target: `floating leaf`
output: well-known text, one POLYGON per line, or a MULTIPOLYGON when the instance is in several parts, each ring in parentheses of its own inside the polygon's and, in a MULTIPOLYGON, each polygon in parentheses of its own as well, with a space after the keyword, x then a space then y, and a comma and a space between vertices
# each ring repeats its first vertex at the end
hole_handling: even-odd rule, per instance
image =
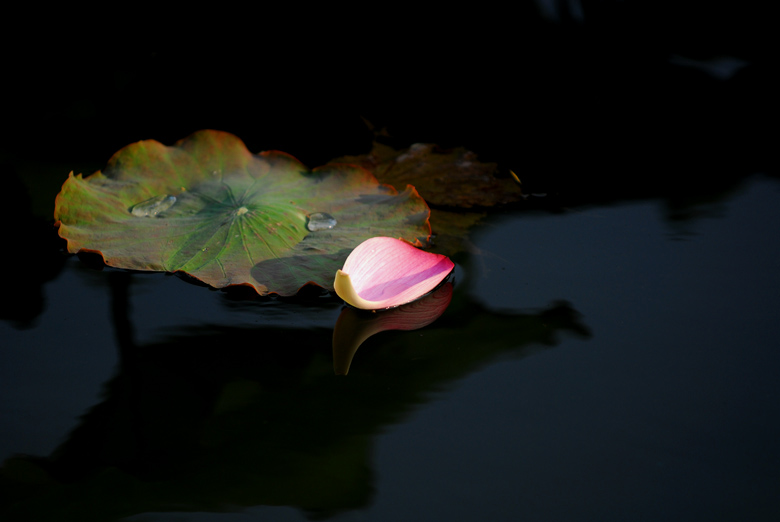
POLYGON ((375 237, 365 241, 355 248, 346 260, 343 269, 337 270, 334 285, 337 294, 349 304, 359 309, 376 310, 399 306, 417 299, 431 291, 448 276, 455 264, 445 256, 420 250, 408 243, 401 240, 388 237, 375 237))
POLYGON ((517 202, 524 198, 519 184, 509 178, 499 178, 494 175, 497 168, 496 163, 485 163, 478 161, 476 154, 461 147, 447 150, 443 150, 432 144, 417 143, 404 150, 399 151, 375 141, 372 150, 368 155, 342 157, 332 161, 353 163, 360 165, 372 172, 380 182, 390 184, 397 187, 412 183, 430 205, 466 208, 477 206, 486 207, 517 202))
POLYGON ((330 164, 310 171, 290 155, 276 151, 251 154, 239 138, 224 132, 205 130, 194 134, 169 147, 152 140, 138 142, 121 149, 110 160, 105 170, 84 178, 70 174, 55 202, 55 215, 61 237, 67 239, 69 252, 89 251, 101 254, 107 265, 121 268, 185 273, 212 286, 251 285, 262 295, 269 293, 292 295, 309 282, 332 290, 333 274, 356 245, 368 238, 383 235, 404 238, 412 242, 427 241, 430 231, 428 207, 412 185, 400 193, 391 187, 379 184, 374 176, 358 165, 330 164))

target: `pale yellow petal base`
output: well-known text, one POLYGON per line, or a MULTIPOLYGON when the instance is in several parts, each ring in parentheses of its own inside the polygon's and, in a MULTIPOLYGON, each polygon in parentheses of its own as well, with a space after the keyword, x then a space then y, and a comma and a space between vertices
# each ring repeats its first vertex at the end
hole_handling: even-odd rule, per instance
POLYGON ((338 296, 350 305, 356 308, 366 310, 375 310, 388 307, 381 302, 371 301, 361 298, 353 287, 350 276, 346 273, 339 269, 337 271, 334 283, 334 288, 338 296))

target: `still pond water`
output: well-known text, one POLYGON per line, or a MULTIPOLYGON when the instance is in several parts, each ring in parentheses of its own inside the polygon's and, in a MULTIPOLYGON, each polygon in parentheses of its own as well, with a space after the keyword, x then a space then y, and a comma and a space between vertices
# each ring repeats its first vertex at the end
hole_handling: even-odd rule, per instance
POLYGON ((440 319, 416 331, 383 331, 366 339, 351 361, 348 376, 334 376, 333 328, 343 309, 338 301, 298 302, 240 300, 163 275, 92 269, 69 256, 59 274, 44 286, 45 308, 25 329, 11 321, 0 322, 0 456, 3 460, 1 520, 253 521, 325 519, 334 521, 525 520, 779 520, 780 510, 780 182, 756 175, 719 200, 687 208, 693 219, 673 220, 664 201, 651 200, 569 209, 562 213, 514 213, 492 218, 471 237, 472 253, 457 260, 452 300, 440 319))

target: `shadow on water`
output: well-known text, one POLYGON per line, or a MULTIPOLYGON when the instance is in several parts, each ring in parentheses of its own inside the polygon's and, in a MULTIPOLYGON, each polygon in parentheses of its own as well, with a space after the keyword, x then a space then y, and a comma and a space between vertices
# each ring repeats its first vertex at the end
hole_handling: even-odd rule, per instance
POLYGON ((0 299, 0 319, 9 321, 18 329, 29 329, 34 327, 37 319, 44 309, 43 287, 60 273, 64 264, 64 258, 59 252, 61 241, 48 221, 33 215, 31 197, 12 165, 0 163, 0 172, 3 176, 6 194, 14 194, 0 206, 0 222, 11 224, 4 235, 4 241, 13 248, 13 252, 0 256, 0 273, 13 275, 4 281, 3 295, 0 299))
POLYGON ((103 520, 151 511, 228 511, 256 505, 281 505, 298 507, 314 518, 325 518, 338 512, 369 506, 373 493, 372 448, 376 436, 453 382, 502 356, 521 357, 556 344, 561 333, 587 338, 590 334, 571 305, 559 302, 533 314, 503 314, 490 311, 456 291, 449 308, 438 320, 421 330, 384 332, 365 341, 348 377, 334 375, 333 328, 288 326, 257 328, 214 325, 179 329, 158 342, 137 346, 130 317, 129 291, 133 274, 112 270, 108 275, 111 292, 112 319, 120 352, 119 372, 105 385, 103 401, 89 410, 63 444, 49 457, 14 456, 2 467, 2 513, 11 519, 60 520, 103 520))

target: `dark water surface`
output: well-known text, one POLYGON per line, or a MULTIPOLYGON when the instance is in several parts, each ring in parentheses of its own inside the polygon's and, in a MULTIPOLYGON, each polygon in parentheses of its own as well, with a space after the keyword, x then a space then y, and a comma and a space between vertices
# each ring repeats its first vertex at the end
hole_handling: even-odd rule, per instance
POLYGON ((241 301, 164 275, 92 270, 73 256, 44 288, 45 310, 27 329, 8 321, 0 322, 0 456, 4 459, 3 508, 9 519, 175 521, 328 519, 333 520, 776 520, 780 515, 780 321, 780 184, 774 179, 754 175, 718 202, 689 207, 702 217, 676 222, 660 199, 577 208, 555 214, 526 212, 493 217, 473 237, 473 253, 458 260, 452 303, 440 319, 419 331, 377 333, 359 347, 347 376, 333 375, 332 329, 342 309, 338 302, 241 301))

